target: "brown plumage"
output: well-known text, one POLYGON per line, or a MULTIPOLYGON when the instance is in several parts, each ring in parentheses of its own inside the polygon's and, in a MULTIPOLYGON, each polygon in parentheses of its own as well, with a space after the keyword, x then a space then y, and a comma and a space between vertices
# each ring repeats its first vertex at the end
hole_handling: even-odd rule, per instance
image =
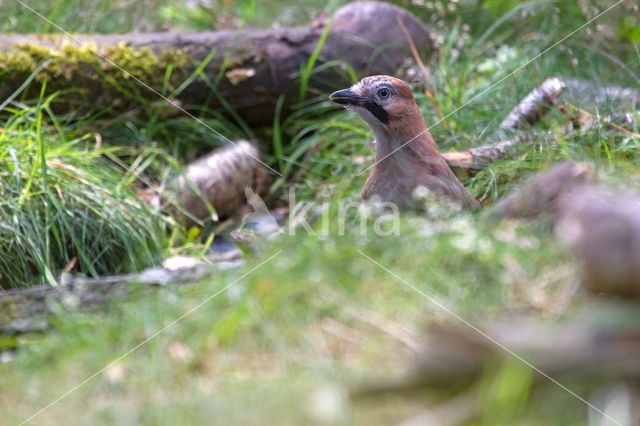
POLYGON ((438 150, 412 94, 410 87, 403 81, 393 77, 381 75, 365 78, 350 88, 333 93, 330 98, 333 102, 349 106, 368 123, 376 135, 376 161, 361 194, 364 199, 376 195, 384 201, 392 202, 405 207, 414 204, 413 194, 416 187, 423 186, 438 194, 446 197, 469 209, 475 208, 480 205, 468 192, 451 170, 438 150))

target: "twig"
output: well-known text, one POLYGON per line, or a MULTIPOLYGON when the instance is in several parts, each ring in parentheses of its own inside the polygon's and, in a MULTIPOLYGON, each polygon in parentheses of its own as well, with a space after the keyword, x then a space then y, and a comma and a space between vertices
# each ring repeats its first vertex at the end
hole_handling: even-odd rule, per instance
MULTIPOLYGON (((539 86, 528 94, 508 115, 502 122, 500 126, 500 130, 518 130, 538 122, 540 118, 562 99, 567 98, 566 87, 572 87, 575 91, 577 86, 576 80, 553 77, 546 80, 539 86)), ((511 136, 499 131, 494 137, 504 137, 505 139, 466 150, 443 153, 445 159, 456 173, 464 175, 483 168, 495 161, 506 157, 520 145, 525 145, 536 139, 541 139, 545 134, 524 133, 511 136)), ((571 110, 578 111, 577 117, 572 117, 582 130, 594 122, 598 122, 634 138, 640 138, 640 134, 627 129, 614 122, 619 121, 626 124, 633 122, 631 113, 616 114, 600 119, 592 113, 567 102, 557 107, 561 112, 569 114, 571 110)), ((632 89, 607 86, 598 90, 608 96, 616 97, 635 93, 632 89)), ((561 130, 566 136, 570 136, 575 130, 570 122, 567 126, 562 126, 561 130)), ((581 88, 592 88, 584 83, 580 83, 581 88)))
POLYGON ((465 170, 477 170, 485 168, 488 164, 495 161, 506 157, 510 151, 521 145, 525 145, 533 141, 537 134, 524 134, 493 144, 487 144, 461 151, 455 151, 447 152, 442 154, 449 165, 454 171, 465 170))
POLYGON ((349 314, 356 319, 378 329, 404 344, 409 348, 416 351, 421 347, 416 338, 412 333, 401 325, 377 313, 355 304, 350 300, 343 297, 334 291, 327 290, 323 292, 323 297, 330 302, 338 304, 349 314))
POLYGON ((424 64, 420 56, 413 40, 409 32, 399 15, 396 19, 400 27, 406 38, 413 56, 425 79, 424 93, 431 101, 438 116, 440 122, 446 127, 448 127, 447 123, 445 122, 441 107, 435 95, 436 88, 434 80, 424 64), (433 93, 429 88, 433 88, 433 93))
POLYGON ((612 122, 616 117, 607 117, 600 119, 595 115, 583 109, 572 104, 567 102, 562 106, 561 110, 568 112, 567 109, 575 111, 579 113, 578 117, 576 119, 581 126, 587 125, 593 122, 599 122, 614 129, 622 132, 631 137, 636 138, 640 138, 640 134, 629 130, 619 125, 612 122))

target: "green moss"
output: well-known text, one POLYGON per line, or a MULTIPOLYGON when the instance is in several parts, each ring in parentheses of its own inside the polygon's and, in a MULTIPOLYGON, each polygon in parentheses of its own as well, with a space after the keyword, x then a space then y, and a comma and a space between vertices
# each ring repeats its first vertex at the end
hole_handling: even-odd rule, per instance
POLYGON ((15 302, 12 300, 3 300, 0 304, 0 325, 5 325, 11 323, 16 318, 17 314, 17 308, 15 302))
POLYGON ((170 64, 176 69, 187 69, 190 67, 195 65, 193 58, 183 50, 175 49, 168 49, 163 51, 159 55, 159 63, 161 67, 166 69, 170 64))
POLYGON ((28 53, 20 51, 15 51, 7 53, 0 53, 0 76, 11 73, 20 73, 32 71, 36 67, 33 67, 34 62, 32 57, 28 53))
POLYGON ((59 51, 60 56, 70 60, 74 62, 92 62, 97 60, 96 55, 98 51, 97 45, 93 42, 84 42, 78 47, 75 46, 67 40, 63 41, 59 51))
POLYGON ((8 51, 0 54, 0 77, 12 86, 14 81, 16 86, 24 80, 26 74, 31 74, 44 60, 53 60, 36 78, 36 82, 47 80, 52 91, 68 87, 68 83, 73 80, 76 87, 83 87, 82 81, 91 81, 89 88, 110 99, 116 96, 109 96, 110 90, 122 97, 123 88, 129 84, 132 76, 157 89, 166 84, 177 87, 190 73, 196 62, 187 52, 177 49, 165 49, 157 54, 147 47, 136 48, 123 42, 106 48, 101 54, 105 60, 98 57, 98 46, 92 42, 85 42, 78 46, 66 40, 60 41, 58 37, 51 41, 60 47, 51 47, 40 44, 26 42, 17 44, 8 51), (170 81, 165 82, 165 73, 170 66, 172 69, 170 81), (97 81, 101 81, 96 88, 97 81))
POLYGON ((136 49, 123 43, 116 44, 118 45, 108 47, 103 54, 109 60, 107 61, 116 65, 106 65, 107 68, 111 66, 121 72, 123 77, 127 79, 133 76, 142 79, 148 79, 153 78, 158 74, 159 64, 158 57, 147 47, 136 49))

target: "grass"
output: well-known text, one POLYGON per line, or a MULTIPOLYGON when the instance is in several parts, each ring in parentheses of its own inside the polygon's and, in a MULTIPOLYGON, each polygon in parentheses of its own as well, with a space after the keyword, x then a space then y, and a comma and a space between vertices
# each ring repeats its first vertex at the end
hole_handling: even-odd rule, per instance
MULTIPOLYGON (((201 282, 144 293, 89 313, 58 306, 53 330, 43 335, 8 336, 0 344, 13 359, 0 365, 2 423, 17 424, 107 365, 94 379, 33 419, 38 424, 180 423, 185 424, 393 424, 440 396, 393 397, 355 402, 344 399, 345 390, 364 379, 396 377, 412 363, 405 336, 417 336, 428 322, 458 323, 390 273, 368 260, 362 252, 471 322, 520 314, 534 315, 553 323, 584 302, 582 295, 564 302, 561 295, 576 276, 570 258, 544 224, 488 224, 478 215, 441 212, 428 217, 405 215, 398 236, 376 237, 371 220, 363 237, 355 210, 349 211, 343 233, 335 216, 342 204, 356 200, 366 175, 357 176, 374 158, 367 141, 374 137, 365 124, 350 112, 336 110, 322 94, 299 87, 306 95, 289 118, 275 117, 271 137, 273 149, 264 157, 285 176, 274 181, 273 195, 287 198, 292 187, 297 201, 328 217, 329 233, 320 233, 321 219, 313 226, 316 233, 277 238, 241 270, 225 271, 201 282), (232 282, 232 286, 126 357, 119 357, 232 282), (273 259, 243 278, 248 271, 276 254, 273 259)), ((77 255, 77 270, 96 275, 140 268, 181 247, 172 241, 193 242, 186 232, 170 240, 170 223, 132 201, 135 179, 168 179, 176 165, 223 142, 189 117, 167 115, 151 103, 136 114, 109 118, 97 112, 82 117, 53 115, 46 107, 51 98, 18 99, 3 111, 0 155, 3 177, 0 218, 18 218, 0 230, 4 252, 15 250, 0 263, 2 278, 23 270, 19 284, 50 281, 77 255), (96 128, 106 144, 96 148, 96 128)), ((558 74, 635 87, 640 57, 626 10, 616 10, 598 22, 613 29, 580 33, 493 88, 515 68, 593 16, 593 11, 560 2, 495 0, 480 2, 425 3, 425 7, 397 1, 448 34, 438 55, 426 59, 447 126, 435 125, 431 130, 443 151, 484 144, 513 105, 548 76, 558 74), (459 111, 455 109, 488 90, 459 111)), ((472 193, 488 205, 529 176, 565 157, 592 163, 605 183, 638 188, 638 140, 620 132, 598 129, 562 135, 557 130, 567 119, 552 113, 539 126, 553 136, 538 140, 518 160, 504 160, 464 181, 472 193)), ((534 390, 530 370, 512 361, 488 366, 479 381, 483 410, 472 424, 586 424, 588 413, 583 403, 549 382, 534 390)), ((98 2, 92 13, 70 1, 56 3, 43 1, 40 5, 71 31, 127 31, 133 28, 160 28, 167 23, 165 2, 98 2), (107 7, 115 7, 110 19, 101 19, 107 7)), ((215 3, 241 26, 263 23, 252 1, 215 3)), ((197 116, 226 137, 248 136, 244 125, 202 108, 197 116)), ((5 5, 11 17, 1 31, 50 31, 13 4, 5 5)), ((200 29, 211 16, 172 2, 173 14, 185 29, 200 29)), ((271 20, 284 23, 307 6, 291 1, 291 7, 259 6, 271 20)), ((417 100, 429 124, 438 122, 430 100, 416 87, 417 100)), ((561 378, 564 385, 589 398, 590 388, 578 380, 561 378)), ((319 67, 340 67, 318 62, 301 70, 302 80, 311 81, 319 67)), ((604 104, 598 113, 619 107, 604 104)))
MULTIPOLYGON (((343 385, 362 378, 397 373, 395 363, 405 364, 408 351, 397 339, 366 322, 360 309, 371 315, 381 315, 414 331, 429 316, 446 320, 447 315, 358 253, 359 249, 428 293, 446 301, 447 305, 469 319, 496 316, 515 295, 510 276, 504 274, 502 263, 507 259, 534 267, 526 272, 532 276, 561 266, 564 257, 551 242, 550 235, 540 241, 524 230, 513 230, 515 237, 546 248, 537 250, 515 249, 511 241, 501 241, 494 232, 480 231, 472 245, 462 240, 472 219, 463 216, 453 222, 443 221, 440 226, 453 228, 436 234, 431 238, 420 237, 430 223, 405 224, 401 237, 361 239, 355 231, 338 240, 313 238, 303 235, 277 242, 264 258, 283 250, 272 262, 259 269, 130 356, 116 363, 115 372, 104 374, 38 420, 47 423, 74 418, 81 422, 100 422, 103 415, 120 417, 124 402, 134 397, 130 415, 147 424, 158 420, 156 409, 176 417, 188 414, 184 421, 198 424, 217 411, 222 423, 267 417, 293 424, 313 416, 305 404, 293 406, 284 403, 299 391, 311 398, 314 390, 333 385, 343 385), (107 406, 77 418, 81 405, 108 397, 107 406), (348 336, 328 334, 330 320, 343 324, 356 341, 343 340, 348 336), (187 347, 184 358, 173 353, 187 347), (154 383, 163 385, 149 395, 154 383), (110 382, 109 374, 118 376, 110 382), (155 409, 144 409, 150 403, 155 409), (392 244, 394 253, 387 251, 392 244)), ((4 380, 11 382, 28 380, 38 402, 57 397, 58 390, 45 385, 61 379, 66 389, 157 330, 240 276, 240 272, 231 272, 181 289, 166 289, 141 301, 111 307, 97 317, 61 312, 57 333, 43 341, 24 344, 24 352, 4 380), (19 378, 44 362, 54 374, 19 378), (98 317, 102 327, 96 331, 94 324, 98 317), (81 368, 72 359, 84 359, 81 368)), ((23 413, 34 403, 26 401, 15 412, 23 413)), ((351 423, 345 417, 340 423, 351 423)))
MULTIPOLYGON (((276 21, 279 25, 288 26, 310 20, 318 10, 325 8, 330 12, 345 2, 341 0, 300 2, 296 0, 266 0, 259 2, 255 0, 221 0, 189 2, 185 1, 157 0, 91 0, 87 2, 80 0, 66 0, 61 2, 54 0, 38 0, 24 3, 48 18, 52 22, 70 32, 85 33, 118 33, 167 29, 177 29, 199 31, 236 28, 248 24, 264 27, 268 27, 276 21)), ((18 2, 3 2, 0 6, 0 14, 8 17, 2 24, 2 31, 10 33, 56 33, 56 29, 51 23, 38 19, 25 7, 18 2)))
POLYGON ((9 115, 0 134, 0 160, 5 166, 2 171, 0 214, 2 221, 0 236, 0 246, 4 255, 0 263, 0 286, 6 288, 37 284, 41 282, 55 284, 63 268, 74 266, 76 271, 93 277, 136 270, 158 262, 165 254, 167 250, 164 234, 165 219, 140 202, 128 184, 136 173, 141 173, 145 162, 153 161, 154 153, 135 156, 131 167, 115 159, 127 151, 121 147, 97 147, 95 139, 89 134, 78 134, 60 117, 54 116, 49 106, 55 95, 35 100, 34 106, 24 105, 4 109, 9 115))

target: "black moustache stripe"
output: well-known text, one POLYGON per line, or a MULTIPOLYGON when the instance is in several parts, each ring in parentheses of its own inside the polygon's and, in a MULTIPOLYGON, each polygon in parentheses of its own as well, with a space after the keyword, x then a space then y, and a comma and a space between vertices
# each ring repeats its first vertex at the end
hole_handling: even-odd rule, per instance
POLYGON ((381 122, 386 125, 389 121, 389 116, 386 110, 378 104, 374 102, 370 101, 366 101, 361 105, 365 108, 381 122))

